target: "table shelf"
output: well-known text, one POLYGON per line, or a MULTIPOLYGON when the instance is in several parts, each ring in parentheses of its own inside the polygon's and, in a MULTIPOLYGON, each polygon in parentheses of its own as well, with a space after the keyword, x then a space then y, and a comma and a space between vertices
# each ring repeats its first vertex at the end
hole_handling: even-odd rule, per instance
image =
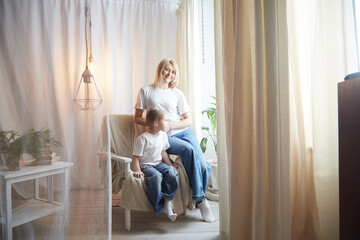
POLYGON ((63 204, 57 203, 50 203, 39 200, 31 199, 26 202, 22 207, 13 212, 13 216, 12 227, 15 227, 20 225, 37 219, 57 212, 65 210, 63 204))

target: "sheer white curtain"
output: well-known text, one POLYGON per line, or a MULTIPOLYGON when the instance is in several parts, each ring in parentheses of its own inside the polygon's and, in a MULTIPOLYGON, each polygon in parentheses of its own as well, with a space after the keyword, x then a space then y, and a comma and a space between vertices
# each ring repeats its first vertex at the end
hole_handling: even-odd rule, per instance
MULTIPOLYGON (((70 191, 70 213, 76 216, 65 231, 63 214, 58 214, 22 225, 14 230, 14 237, 21 239, 31 239, 36 238, 59 239, 65 236, 92 236, 97 232, 105 234, 107 230, 99 231, 106 221, 106 199, 100 183, 100 173, 96 151, 96 147, 101 121, 107 113, 133 113, 133 108, 139 88, 153 81, 158 62, 165 57, 176 59, 176 42, 177 20, 175 13, 178 5, 172 1, 151 1, 141 0, 123 1, 119 0, 89 1, 45 1, 41 0, 25 1, 0 1, 0 71, 1 75, 0 86, 0 107, 2 111, 0 119, 0 130, 15 130, 21 133, 31 128, 39 129, 48 128, 52 130, 54 138, 60 141, 63 146, 52 149, 60 156, 62 161, 75 163, 71 170, 71 187, 74 191, 70 191), (85 69, 85 4, 90 7, 92 25, 91 30, 91 50, 95 61, 94 76, 104 101, 97 111, 78 111, 73 102, 74 95, 82 73, 85 69), (89 205, 94 214, 88 212, 84 207, 89 205), (71 201, 76 201, 76 206, 71 201)), ((26 197, 32 197, 32 190, 28 191, 30 183, 16 185, 16 189, 26 197)), ((57 194, 60 200, 64 197, 60 188, 64 178, 56 178, 55 186, 59 188, 57 194)), ((4 197, 3 188, 0 196, 4 197)))
POLYGON ((229 183, 230 179, 228 175, 228 165, 229 167, 227 152, 227 145, 226 130, 225 126, 226 122, 224 103, 225 95, 223 80, 223 57, 223 44, 225 44, 229 47, 224 48, 224 50, 228 49, 231 51, 233 47, 233 42, 231 37, 223 42, 222 27, 225 29, 231 29, 232 25, 229 26, 224 24, 221 17, 223 13, 220 1, 214 1, 214 28, 215 58, 215 63, 217 108, 217 137, 218 151, 217 155, 218 159, 219 202, 220 212, 219 211, 220 231, 220 235, 221 239, 228 239, 229 231, 229 216, 230 212, 229 199, 229 183))
POLYGON ((99 72, 100 76, 106 76, 103 86, 107 91, 107 96, 110 100, 110 113, 125 113, 130 114, 134 112, 134 107, 139 89, 145 85, 154 82, 156 68, 159 62, 164 58, 169 58, 176 59, 176 47, 177 19, 175 13, 178 6, 174 1, 150 1, 142 0, 120 1, 108 0, 110 1, 93 1, 92 8, 97 11, 92 14, 93 20, 93 32, 94 48, 93 50, 95 58, 100 58, 99 64, 96 68, 99 72))
POLYGON ((199 42, 197 11, 197 1, 191 0, 182 0, 177 12, 178 19, 177 36, 177 62, 179 66, 180 77, 179 82, 179 89, 181 89, 186 97, 192 111, 192 129, 199 140, 201 136, 201 91, 198 90, 201 88, 200 75, 200 59, 199 42))
MULTIPOLYGON (((84 122, 84 117, 96 113, 83 113, 77 112, 73 104, 74 90, 84 68, 84 19, 83 14, 84 2, 46 1, 0 1, 1 23, 0 46, 0 72, 2 77, 0 83, 0 107, 2 111, 0 125, 0 130, 15 130, 21 134, 32 128, 39 130, 45 128, 52 130, 54 138, 62 143, 62 147, 52 149, 61 157, 61 161, 70 162, 77 162, 81 157, 85 158, 89 155, 84 144, 84 138, 96 139, 96 134, 85 136, 79 133, 87 132, 84 122)), ((34 222, 28 223, 14 229, 13 233, 14 239, 22 239, 39 237, 60 238, 64 233, 64 218, 62 214, 53 214, 54 225, 46 231, 39 230, 39 225, 44 224, 44 219, 34 222)), ((89 186, 94 183, 83 178, 87 174, 78 174, 79 172, 84 173, 87 169, 80 171, 81 165, 75 164, 72 176, 80 176, 73 179, 72 185, 78 187, 80 183, 89 186)), ((25 197, 32 197, 34 190, 29 182, 15 184, 15 188, 25 197)), ((2 184, 1 195, 2 211, 4 207, 5 192, 2 184)), ((53 184, 60 187, 63 183, 63 178, 56 178, 53 184)), ((63 191, 58 191, 57 202, 64 196, 63 191)), ((46 192, 41 191, 40 197, 46 192)), ((16 207, 14 200, 12 207, 16 207)), ((2 233, 5 234, 3 224, 2 233)), ((2 239, 6 239, 4 234, 2 239)))

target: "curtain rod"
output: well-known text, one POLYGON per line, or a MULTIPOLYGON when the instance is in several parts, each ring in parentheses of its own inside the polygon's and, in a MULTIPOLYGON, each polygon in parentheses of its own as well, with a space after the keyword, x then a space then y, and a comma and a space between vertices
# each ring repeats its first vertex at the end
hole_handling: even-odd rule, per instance
POLYGON ((146 1, 157 2, 172 3, 180 4, 181 0, 144 0, 146 1))
MULTIPOLYGON (((179 4, 183 1, 181 0, 143 0, 141 1, 148 2, 156 2, 167 3, 181 5, 179 4)), ((113 1, 111 2, 122 1, 120 0, 105 0, 108 1, 113 1)), ((135 0, 121 0, 124 1, 137 1, 135 0)))

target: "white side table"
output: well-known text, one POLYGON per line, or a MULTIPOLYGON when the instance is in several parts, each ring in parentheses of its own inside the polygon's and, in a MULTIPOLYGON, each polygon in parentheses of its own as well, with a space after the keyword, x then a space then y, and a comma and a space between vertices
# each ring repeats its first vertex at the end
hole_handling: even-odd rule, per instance
POLYGON ((65 215, 65 226, 68 227, 68 216, 69 206, 68 202, 69 196, 69 167, 73 166, 73 163, 65 162, 58 162, 51 165, 37 166, 26 166, 22 169, 17 171, 0 171, 0 179, 1 187, 4 191, 4 195, 2 195, 1 203, 4 204, 4 212, 0 217, 0 223, 5 225, 5 233, 6 239, 11 240, 12 238, 12 228, 59 211, 64 211, 65 215), (35 198, 28 200, 25 204, 18 208, 13 210, 12 208, 11 189, 11 184, 25 181, 34 179, 35 198), (55 202, 53 198, 53 176, 57 174, 64 174, 64 199, 63 203, 55 202), (39 197, 39 190, 38 181, 40 177, 47 177, 47 199, 43 199, 39 197))

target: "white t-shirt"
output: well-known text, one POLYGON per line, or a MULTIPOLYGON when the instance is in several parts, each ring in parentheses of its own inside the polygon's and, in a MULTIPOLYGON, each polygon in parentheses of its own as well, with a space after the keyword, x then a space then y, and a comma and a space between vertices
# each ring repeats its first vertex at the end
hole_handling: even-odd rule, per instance
MULTIPOLYGON (((176 88, 170 88, 165 90, 157 87, 156 88, 155 84, 150 84, 140 89, 135 107, 137 109, 148 110, 152 108, 156 108, 162 110, 167 114, 168 122, 170 124, 180 122, 182 119, 181 115, 185 113, 190 112, 191 110, 182 91, 176 88)), ((168 131, 167 134, 171 136, 180 132, 181 132, 187 128, 183 129, 177 129, 168 131)))
POLYGON ((168 140, 167 134, 165 132, 161 131, 160 131, 158 135, 154 135, 148 132, 145 132, 137 138, 133 150, 133 155, 139 156, 140 158, 140 166, 144 164, 155 165, 161 162, 162 161, 162 157, 161 152, 164 150, 168 149, 170 146, 168 140))

